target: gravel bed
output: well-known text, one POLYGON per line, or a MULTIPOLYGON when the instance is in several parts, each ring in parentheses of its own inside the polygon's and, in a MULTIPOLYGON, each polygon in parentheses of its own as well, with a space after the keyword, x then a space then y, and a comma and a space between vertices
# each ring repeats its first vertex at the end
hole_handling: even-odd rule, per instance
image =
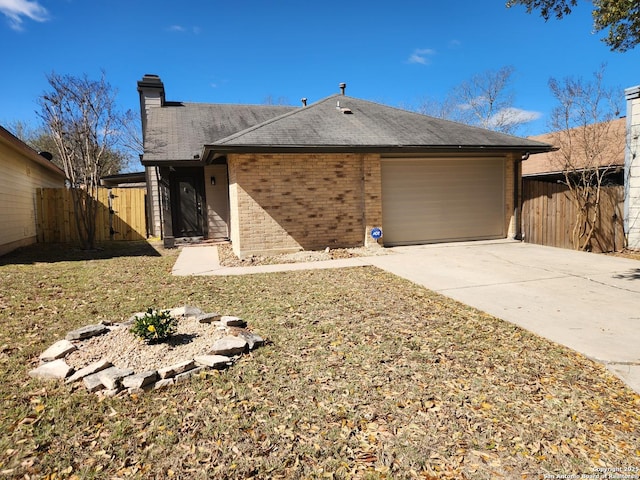
POLYGON ((373 248, 359 247, 349 248, 327 249, 319 251, 304 250, 299 252, 270 256, 251 256, 244 259, 239 259, 234 253, 230 244, 222 244, 217 246, 219 259, 221 265, 231 267, 269 265, 321 261, 358 257, 394 254, 391 250, 384 248, 373 248))
POLYGON ((177 331, 167 341, 155 344, 148 344, 130 332, 130 326, 125 324, 118 324, 111 327, 108 333, 73 343, 79 348, 68 355, 64 360, 70 365, 77 369, 102 359, 109 360, 115 367, 132 369, 137 373, 169 366, 182 361, 192 359, 196 356, 207 354, 215 341, 225 336, 226 332, 210 324, 201 324, 195 318, 178 319, 177 331))

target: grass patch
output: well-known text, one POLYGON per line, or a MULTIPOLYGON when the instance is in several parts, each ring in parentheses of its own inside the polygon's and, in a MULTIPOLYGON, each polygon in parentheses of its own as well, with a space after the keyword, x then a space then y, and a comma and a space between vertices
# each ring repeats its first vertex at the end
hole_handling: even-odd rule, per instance
POLYGON ((139 243, 107 246, 92 259, 85 252, 37 246, 0 258, 0 402, 0 477, 37 478, 55 473, 59 478, 449 478, 453 479, 540 478, 545 474, 593 474, 595 468, 640 466, 640 398, 596 362, 518 328, 371 267, 228 277, 172 277, 170 273, 177 251, 157 251, 139 243), (44 349, 70 330, 103 319, 124 319, 148 306, 171 307, 185 304, 244 317, 256 332, 271 342, 226 371, 210 373, 171 388, 138 396, 100 400, 79 387, 30 379, 27 375, 44 349))

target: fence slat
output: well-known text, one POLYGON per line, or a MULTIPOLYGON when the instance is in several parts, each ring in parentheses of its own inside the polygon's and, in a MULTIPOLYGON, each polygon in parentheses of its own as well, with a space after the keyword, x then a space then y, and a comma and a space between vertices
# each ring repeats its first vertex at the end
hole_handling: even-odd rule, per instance
MULTIPOLYGON (((96 242, 110 241, 110 224, 118 233, 113 236, 113 240, 141 240, 146 238, 145 189, 141 188, 100 188, 98 192, 98 204, 96 222, 96 242), (109 194, 113 195, 114 206, 111 213, 109 209, 109 194)), ((37 240, 46 243, 78 243, 79 239, 74 214, 74 205, 71 190, 65 189, 42 188, 37 190, 37 240)))
MULTIPOLYGON (((523 184, 522 230, 525 242, 570 249, 573 249, 573 231, 578 212, 576 205, 571 199, 567 185, 524 179, 523 184)), ((624 187, 617 185, 602 187, 599 215, 599 219, 589 246, 591 251, 599 252, 621 251, 625 245, 623 221, 624 187)))

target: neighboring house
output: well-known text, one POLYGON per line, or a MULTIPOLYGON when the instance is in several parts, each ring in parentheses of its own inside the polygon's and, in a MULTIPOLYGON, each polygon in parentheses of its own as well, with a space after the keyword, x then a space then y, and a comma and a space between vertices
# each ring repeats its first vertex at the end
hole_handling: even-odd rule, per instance
POLYGON ((530 158, 522 164, 523 192, 522 215, 524 240, 531 243, 564 248, 579 248, 597 252, 621 251, 625 246, 625 237, 623 221, 623 197, 626 120, 622 118, 534 137, 530 139, 553 144, 556 149, 530 158), (598 209, 593 209, 596 197, 598 201, 598 209), (601 189, 593 188, 600 182, 601 189))
POLYGON ((382 228, 384 246, 498 238, 517 235, 521 158, 550 150, 551 146, 545 143, 506 135, 346 96, 343 91, 308 106, 292 107, 196 104, 165 101, 164 83, 156 75, 145 75, 139 83, 144 146, 143 165, 147 167, 150 204, 168 247, 181 238, 229 238, 238 256, 377 244, 371 234, 373 228, 382 228))
POLYGON ((535 156, 522 163, 522 179, 531 179, 552 182, 566 182, 565 175, 565 169, 579 171, 596 167, 605 173, 605 183, 609 184, 624 185, 625 141, 626 118, 619 118, 604 124, 596 124, 587 129, 580 127, 564 132, 554 132, 538 136, 528 137, 532 140, 552 144, 558 149, 535 156), (597 148, 604 152, 595 161, 587 160, 581 151, 584 146, 587 150, 597 148), (568 149, 569 142, 577 154, 568 163, 564 156, 563 147, 568 149), (587 146, 582 138, 587 131, 591 133, 587 146))
POLYGON ((0 231, 0 256, 20 247, 35 243, 37 239, 36 224, 36 189, 41 188, 60 188, 65 186, 65 175, 63 171, 0 125, 0 167, 2 171, 0 178, 0 223, 2 227, 0 231))
POLYGON ((635 86, 625 90, 627 105, 627 146, 625 154, 625 232, 627 237, 628 247, 632 249, 640 249, 640 160, 639 156, 640 150, 640 86, 635 86))

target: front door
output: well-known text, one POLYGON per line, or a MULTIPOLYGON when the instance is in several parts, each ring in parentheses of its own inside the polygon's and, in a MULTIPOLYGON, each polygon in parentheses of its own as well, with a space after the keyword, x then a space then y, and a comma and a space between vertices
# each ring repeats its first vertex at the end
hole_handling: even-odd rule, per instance
POLYGON ((176 208, 172 209, 174 214, 173 225, 174 235, 176 238, 183 237, 198 237, 203 236, 203 171, 199 169, 174 172, 172 180, 174 205, 176 208))

